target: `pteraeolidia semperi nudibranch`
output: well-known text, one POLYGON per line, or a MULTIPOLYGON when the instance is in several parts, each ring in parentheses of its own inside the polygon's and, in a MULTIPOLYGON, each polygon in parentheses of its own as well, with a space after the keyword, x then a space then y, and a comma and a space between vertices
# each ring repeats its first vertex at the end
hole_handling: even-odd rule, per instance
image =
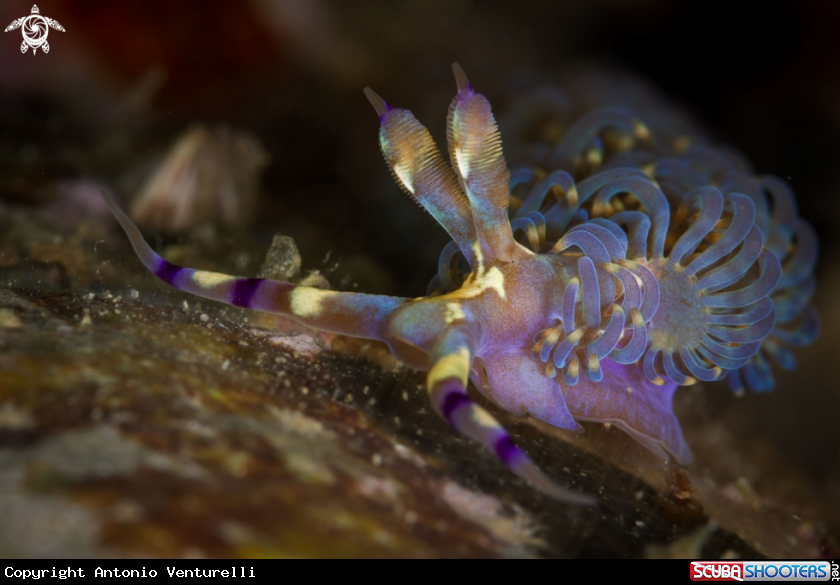
POLYGON ((276 281, 231 276, 175 266, 153 252, 134 225, 111 201, 107 201, 145 266, 168 284, 202 297, 288 317, 313 328, 382 341, 409 367, 428 371, 427 384, 434 409, 457 430, 489 447, 508 467, 546 493, 568 502, 587 503, 590 499, 557 486, 536 468, 494 418, 469 398, 466 388, 470 378, 486 397, 514 414, 528 414, 558 427, 583 432, 576 420, 611 422, 654 451, 686 463, 692 457, 671 406, 676 386, 729 376, 737 389, 743 380, 758 391, 772 385, 764 354, 792 367, 792 356, 778 342, 801 344, 813 338, 816 327, 809 311, 798 327, 788 326, 802 313, 812 290, 816 242, 808 225, 796 217, 792 193, 778 178, 754 178, 719 153, 706 149, 671 152, 656 146, 646 126, 622 110, 606 109, 584 117, 567 131, 544 166, 509 172, 502 151, 501 138, 487 99, 473 89, 460 67, 454 66, 458 90, 446 121, 451 166, 446 164, 427 130, 406 110, 393 108, 368 88, 364 91, 380 117, 380 145, 399 185, 432 214, 454 240, 442 253, 434 295, 416 299, 328 291, 276 281), (510 220, 511 190, 529 184, 527 197, 514 199, 515 215, 510 220), (470 267, 461 274, 454 260, 460 254, 470 267), (583 163, 598 170, 580 181, 583 163), (773 199, 771 214, 764 193, 773 199))

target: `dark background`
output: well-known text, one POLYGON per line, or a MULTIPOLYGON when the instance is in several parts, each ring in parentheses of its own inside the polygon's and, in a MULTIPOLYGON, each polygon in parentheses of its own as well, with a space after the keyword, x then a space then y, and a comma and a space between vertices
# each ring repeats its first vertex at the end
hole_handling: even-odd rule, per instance
MULTIPOLYGON (((42 13, 63 22, 68 33, 51 32, 52 54, 17 54, 18 32, 4 34, 0 66, 5 144, 35 141, 57 175, 91 171, 115 176, 133 161, 170 142, 192 122, 224 123, 255 132, 274 157, 265 177, 264 224, 283 221, 291 213, 313 218, 307 208, 314 198, 323 223, 345 232, 343 253, 367 253, 395 275, 401 292, 420 291, 436 254, 409 250, 384 243, 404 234, 386 229, 394 220, 390 212, 408 204, 380 183, 388 174, 368 166, 377 163, 376 122, 360 89, 369 84, 393 103, 411 109, 439 138, 453 86, 449 64, 457 59, 503 115, 506 102, 518 89, 591 65, 635 73, 689 109, 713 135, 743 151, 759 170, 790 179, 804 214, 823 236, 829 234, 836 205, 831 194, 837 179, 830 154, 838 133, 838 85, 835 79, 840 47, 835 31, 840 18, 840 7, 831 2, 765 2, 759 10, 736 10, 727 2, 616 1, 516 2, 487 1, 359 2, 302 1, 202 2, 67 0, 42 6, 42 13), (108 131, 120 134, 131 147, 105 161, 48 155, 69 139, 82 150, 108 131), (142 108, 132 111, 131 99, 142 101, 142 108)), ((29 2, 4 2, 0 15, 8 20, 29 13, 29 2)), ((5 174, 25 174, 19 165, 9 164, 5 174)), ((824 250, 832 245, 830 237, 821 237, 824 250)), ((326 247, 303 252, 321 256, 326 247)), ((422 219, 399 217, 409 224, 422 219)))
MULTIPOLYGON (((0 202, 38 207, 51 199, 50 183, 74 177, 93 177, 113 185, 125 202, 132 196, 124 176, 167 148, 191 123, 222 123, 253 132, 271 155, 254 236, 265 246, 276 231, 294 236, 301 249, 305 267, 326 269, 331 281, 341 286, 408 296, 422 295, 445 239, 442 231, 395 187, 378 153, 376 117, 361 92, 369 84, 393 105, 409 108, 442 140, 446 109, 455 89, 449 66, 456 59, 501 115, 514 94, 539 81, 558 80, 579 68, 594 66, 637 74, 688 109, 718 139, 739 148, 760 172, 787 178, 797 194, 802 215, 816 227, 821 243, 817 302, 823 315, 823 334, 815 346, 800 352, 800 370, 781 376, 775 393, 735 400, 721 387, 709 388, 715 411, 748 442, 757 436, 768 438, 788 461, 818 487, 814 497, 840 497, 840 397, 836 372, 840 331, 840 315, 832 296, 840 283, 838 245, 840 170, 836 164, 840 139, 840 4, 832 1, 737 3, 703 0, 442 1, 438 0, 341 2, 334 0, 223 2, 64 0, 39 5, 42 14, 58 20, 68 32, 50 32, 50 54, 19 54, 19 31, 0 35, 0 202)), ((30 14, 31 1, 7 0, 0 7, 0 21, 30 14)))

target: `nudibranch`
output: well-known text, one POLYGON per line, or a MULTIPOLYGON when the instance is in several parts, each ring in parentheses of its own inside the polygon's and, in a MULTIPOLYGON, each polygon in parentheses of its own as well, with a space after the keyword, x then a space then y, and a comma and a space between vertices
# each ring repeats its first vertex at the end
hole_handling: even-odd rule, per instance
POLYGON ((790 368, 794 359, 784 345, 803 345, 816 335, 816 319, 806 306, 812 290, 816 243, 811 227, 797 217, 791 190, 778 178, 754 177, 735 160, 708 148, 675 150, 657 143, 647 126, 622 109, 608 108, 580 118, 540 163, 510 173, 503 155, 500 133, 487 98, 476 91, 456 63, 457 93, 447 115, 447 139, 451 164, 446 163, 427 129, 407 110, 393 107, 368 88, 364 91, 380 118, 380 146, 398 184, 440 223, 453 240, 444 250, 429 296, 415 299, 329 291, 277 281, 238 277, 176 266, 157 255, 122 211, 107 201, 144 265, 167 284, 199 296, 242 307, 279 314, 316 329, 386 342, 395 356, 411 368, 428 371, 427 386, 434 409, 457 430, 491 449, 511 470, 548 495, 570 503, 592 503, 591 497, 561 488, 539 470, 490 413, 471 399, 466 389, 470 380, 486 398, 516 415, 529 415, 563 429, 583 432, 577 421, 610 422, 658 454, 687 463, 692 457, 671 406, 676 386, 728 377, 737 390, 745 383, 758 391, 773 386, 767 356, 790 368))

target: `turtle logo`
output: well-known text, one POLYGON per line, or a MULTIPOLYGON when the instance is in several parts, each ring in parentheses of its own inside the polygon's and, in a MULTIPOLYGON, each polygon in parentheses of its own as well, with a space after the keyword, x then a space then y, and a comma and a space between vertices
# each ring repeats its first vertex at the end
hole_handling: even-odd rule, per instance
POLYGON ((31 47, 34 55, 39 47, 45 53, 49 53, 49 45, 47 39, 49 27, 65 33, 65 29, 55 20, 40 15, 37 5, 33 5, 30 16, 20 18, 14 21, 3 31, 6 32, 22 27, 23 41, 20 52, 24 53, 31 47))

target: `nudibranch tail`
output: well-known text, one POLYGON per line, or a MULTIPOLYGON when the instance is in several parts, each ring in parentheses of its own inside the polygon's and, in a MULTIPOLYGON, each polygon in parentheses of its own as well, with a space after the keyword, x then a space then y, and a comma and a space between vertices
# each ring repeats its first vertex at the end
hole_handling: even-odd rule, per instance
POLYGON ((476 267, 474 247, 476 240, 469 200, 461 190, 454 172, 445 162, 427 129, 419 123, 410 111, 390 106, 369 87, 364 92, 380 117, 380 144, 383 155, 399 185, 440 223, 458 245, 471 267, 476 267))
POLYGON ((501 137, 487 98, 473 89, 457 62, 453 67, 459 90, 450 107, 447 120, 447 137, 451 163, 460 183, 470 202, 477 237, 484 263, 489 267, 498 261, 507 262, 518 257, 518 247, 514 239, 508 218, 510 174, 502 152, 501 137))
POLYGON ((103 198, 127 235, 137 255, 149 271, 174 288, 205 298, 236 306, 282 315, 308 326, 345 335, 375 339, 382 339, 382 322, 404 299, 386 296, 328 291, 284 282, 253 278, 242 278, 214 272, 181 267, 171 263, 156 254, 146 242, 138 229, 109 196, 103 192, 103 198))

